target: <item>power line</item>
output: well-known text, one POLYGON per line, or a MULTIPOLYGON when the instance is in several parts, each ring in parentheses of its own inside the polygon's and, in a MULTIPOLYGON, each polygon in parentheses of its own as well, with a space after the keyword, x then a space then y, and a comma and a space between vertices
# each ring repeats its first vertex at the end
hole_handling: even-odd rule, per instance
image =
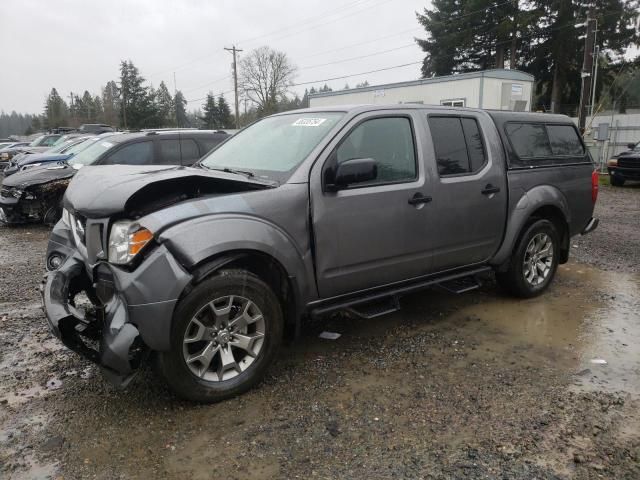
POLYGON ((356 76, 358 76, 390 70, 423 63, 421 60, 417 62, 412 62, 379 69, 362 72, 329 78, 311 81, 297 83, 289 85, 293 87, 325 82, 336 80, 344 79, 356 76))
POLYGON ((397 47, 373 53, 349 58, 330 62, 302 67, 299 70, 303 70, 315 68, 325 66, 337 64, 360 59, 379 55, 391 52, 410 47, 414 47, 418 45, 415 43, 410 43, 412 44, 407 44, 397 47))
POLYGON ((283 27, 268 33, 242 40, 236 43, 241 44, 247 43, 276 34, 281 33, 284 31, 299 27, 305 24, 311 23, 315 23, 317 20, 331 16, 342 11, 347 10, 355 6, 361 6, 365 3, 372 0, 357 0, 342 6, 336 9, 328 10, 322 13, 300 20, 297 24, 283 27))

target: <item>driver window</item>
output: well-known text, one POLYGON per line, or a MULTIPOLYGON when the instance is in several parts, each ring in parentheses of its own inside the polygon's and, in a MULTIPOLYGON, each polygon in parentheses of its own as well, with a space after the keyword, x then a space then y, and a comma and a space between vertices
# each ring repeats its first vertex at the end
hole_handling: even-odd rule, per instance
POLYGON ((372 158, 377 162, 378 168, 377 178, 372 184, 391 183, 414 180, 417 176, 416 159, 412 130, 410 120, 405 117, 384 117, 368 120, 359 125, 345 138, 336 151, 336 156, 338 164, 350 159, 359 158, 372 158))

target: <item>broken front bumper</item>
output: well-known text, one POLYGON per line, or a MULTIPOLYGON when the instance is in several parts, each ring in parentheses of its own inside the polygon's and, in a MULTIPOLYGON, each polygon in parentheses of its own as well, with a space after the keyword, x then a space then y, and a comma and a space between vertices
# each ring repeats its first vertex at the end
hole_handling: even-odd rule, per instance
POLYGON ((42 286, 42 292, 44 307, 50 331, 69 348, 101 366, 104 374, 111 382, 117 385, 126 384, 141 361, 144 350, 134 344, 139 335, 137 328, 128 321, 127 307, 120 297, 115 296, 103 306, 95 306, 95 312, 87 312, 75 307, 71 302, 74 293, 84 290, 95 295, 81 259, 74 256, 68 258, 58 270, 51 271, 46 274, 42 286))
MULTIPOLYGON (((178 263, 164 245, 158 245, 134 268, 124 268, 101 261, 91 265, 75 246, 71 237, 73 233, 60 221, 51 234, 47 254, 47 264, 54 257, 58 259, 55 263, 61 266, 46 273, 42 286, 44 307, 50 329, 66 346, 101 366, 105 377, 114 385, 123 385, 127 383, 148 350, 165 351, 170 350, 170 333, 174 309, 180 295, 192 277, 178 263), (89 314, 75 307, 72 301, 74 294, 84 290, 94 307, 89 314)), ((93 227, 89 222, 86 231, 91 231, 93 227)))

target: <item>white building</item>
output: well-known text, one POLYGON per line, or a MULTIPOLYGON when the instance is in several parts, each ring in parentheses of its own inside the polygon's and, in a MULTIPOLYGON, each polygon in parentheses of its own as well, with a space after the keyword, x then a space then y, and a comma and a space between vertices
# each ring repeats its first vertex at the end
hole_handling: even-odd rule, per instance
POLYGON ((531 111, 532 95, 534 79, 532 75, 517 70, 493 69, 482 71, 465 73, 382 85, 313 94, 309 96, 310 107, 316 107, 340 105, 413 103, 507 110, 531 111))

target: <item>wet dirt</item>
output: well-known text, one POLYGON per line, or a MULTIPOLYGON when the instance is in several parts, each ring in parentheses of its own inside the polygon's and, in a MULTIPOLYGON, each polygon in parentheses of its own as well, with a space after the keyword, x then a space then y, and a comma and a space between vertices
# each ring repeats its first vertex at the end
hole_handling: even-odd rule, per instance
MULTIPOLYGON (((61 347, 49 337, 34 291, 26 287, 0 293, 0 438, 0 478, 227 478, 250 479, 293 478, 489 478, 548 479, 640 478, 640 276, 635 269, 640 257, 640 241, 628 256, 626 265, 615 255, 617 269, 602 269, 602 255, 592 262, 583 243, 584 257, 560 267, 555 283, 542 297, 518 301, 500 292, 489 276, 480 290, 459 296, 434 290, 405 297, 398 313, 370 321, 340 316, 306 324, 304 336, 295 344, 284 348, 262 385, 241 397, 215 405, 196 405, 177 400, 148 368, 123 392, 104 384, 96 368, 61 347), (317 338, 325 330, 342 334, 336 341, 317 338)), ((42 268, 24 255, 25 248, 44 253, 44 236, 36 228, 23 246, 14 244, 25 237, 0 227, 0 270, 6 286, 31 282, 36 290, 42 268), (4 276, 15 271, 15 279, 4 276)), ((599 200, 608 208, 607 188, 599 200)))

